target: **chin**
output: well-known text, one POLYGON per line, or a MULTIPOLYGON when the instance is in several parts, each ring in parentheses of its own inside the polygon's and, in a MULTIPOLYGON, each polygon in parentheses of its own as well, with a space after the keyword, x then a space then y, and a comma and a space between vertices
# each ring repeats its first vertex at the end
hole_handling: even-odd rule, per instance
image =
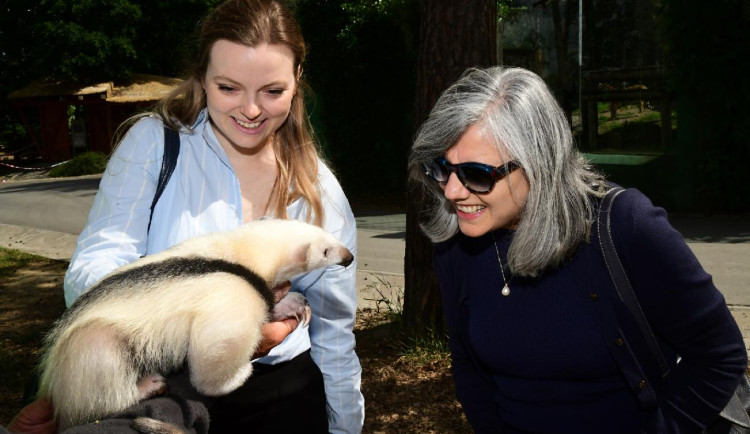
POLYGON ((463 223, 459 222, 459 228, 460 232, 469 237, 476 238, 485 235, 493 229, 489 226, 485 225, 479 225, 463 223))

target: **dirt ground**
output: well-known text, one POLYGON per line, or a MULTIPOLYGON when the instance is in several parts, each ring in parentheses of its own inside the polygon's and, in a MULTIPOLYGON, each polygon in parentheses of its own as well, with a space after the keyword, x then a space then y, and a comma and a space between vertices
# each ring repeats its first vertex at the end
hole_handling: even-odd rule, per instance
MULTIPOLYGON (((454 396, 454 390, 446 359, 421 361, 401 356, 397 336, 384 313, 368 310, 359 312, 355 329, 357 337, 357 350, 363 369, 362 388, 366 404, 365 433, 459 433, 471 431, 454 396)), ((24 386, 30 377, 40 355, 40 345, 44 334, 63 310, 62 281, 67 262, 42 259, 18 269, 12 275, 0 279, 0 424, 6 425, 21 407, 24 386)))

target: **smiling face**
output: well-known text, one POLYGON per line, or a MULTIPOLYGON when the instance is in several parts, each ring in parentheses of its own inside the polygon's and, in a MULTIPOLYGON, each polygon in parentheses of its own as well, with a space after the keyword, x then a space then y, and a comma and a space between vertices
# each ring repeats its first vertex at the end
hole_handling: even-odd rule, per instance
POLYGON ((296 90, 298 76, 295 70, 293 52, 284 45, 266 44, 250 47, 225 40, 217 40, 211 49, 210 59, 202 85, 206 91, 207 107, 214 131, 228 154, 234 153, 253 154, 270 148, 272 134, 286 121, 290 111, 292 99, 296 90))
MULTIPOLYGON (((488 194, 473 194, 463 186, 455 173, 451 174, 447 182, 442 186, 445 196, 452 204, 457 214, 459 229, 463 234, 472 237, 477 237, 497 229, 516 229, 520 218, 522 208, 528 194, 529 186, 522 169, 512 171, 509 175, 497 182, 488 194)), ((508 158, 503 158, 490 135, 482 130, 481 126, 475 124, 469 127, 457 142, 445 154, 446 160, 452 164, 475 162, 495 166, 503 165, 508 158)))

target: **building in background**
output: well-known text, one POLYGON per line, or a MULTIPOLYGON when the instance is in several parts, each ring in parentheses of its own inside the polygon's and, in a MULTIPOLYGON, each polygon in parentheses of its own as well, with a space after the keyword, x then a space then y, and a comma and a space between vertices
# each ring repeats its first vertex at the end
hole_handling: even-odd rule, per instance
POLYGON ((33 83, 10 94, 9 98, 19 114, 30 140, 29 148, 44 161, 51 162, 64 161, 82 152, 93 151, 109 154, 112 150, 114 133, 121 122, 139 111, 147 109, 181 83, 181 79, 142 74, 134 74, 131 83, 117 85, 111 82, 86 85, 61 82, 53 83, 33 83))

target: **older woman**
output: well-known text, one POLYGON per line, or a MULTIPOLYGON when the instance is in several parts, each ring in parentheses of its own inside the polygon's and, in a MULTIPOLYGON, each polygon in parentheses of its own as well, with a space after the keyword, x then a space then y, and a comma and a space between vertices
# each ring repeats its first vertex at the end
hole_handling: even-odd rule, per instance
MULTIPOLYGON (((665 433, 701 432, 727 402, 748 364, 741 334, 722 297, 661 208, 655 207, 639 190, 627 189, 614 203, 610 217, 614 244, 643 310, 669 362, 670 373, 663 378, 649 369, 650 354, 629 334, 618 342, 644 364, 647 377, 634 385, 620 367, 606 340, 611 338, 592 314, 589 295, 612 286, 593 227, 599 202, 612 186, 574 149, 570 128, 560 107, 541 78, 525 69, 496 67, 469 71, 443 94, 416 137, 409 163, 411 179, 424 184, 428 197, 421 229, 436 243, 434 266, 440 285, 449 334, 457 396, 476 432, 665 433)), ((607 318, 613 329, 631 330, 628 318, 607 318)))

